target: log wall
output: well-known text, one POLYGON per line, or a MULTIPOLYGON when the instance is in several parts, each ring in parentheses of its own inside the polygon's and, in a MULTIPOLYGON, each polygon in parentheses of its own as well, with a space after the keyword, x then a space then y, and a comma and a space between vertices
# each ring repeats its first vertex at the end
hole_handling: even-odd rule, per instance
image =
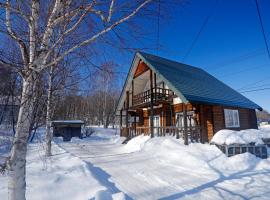
MULTIPOLYGON (((257 121, 256 114, 255 110, 232 107, 220 106, 215 105, 193 104, 187 104, 187 111, 195 111, 196 117, 201 129, 201 142, 209 142, 215 133, 222 129, 226 129, 225 124, 224 109, 234 109, 238 110, 239 114, 240 126, 239 128, 228 128, 233 130, 252 129, 257 129, 257 121)), ((166 126, 175 126, 175 113, 183 111, 183 104, 178 104, 171 106, 167 104, 164 104, 163 107, 158 108, 154 108, 154 115, 160 115, 161 126, 165 127, 166 126)), ((140 121, 138 122, 138 126, 142 126, 149 127, 149 123, 150 109, 146 110, 137 111, 140 117, 140 121)))

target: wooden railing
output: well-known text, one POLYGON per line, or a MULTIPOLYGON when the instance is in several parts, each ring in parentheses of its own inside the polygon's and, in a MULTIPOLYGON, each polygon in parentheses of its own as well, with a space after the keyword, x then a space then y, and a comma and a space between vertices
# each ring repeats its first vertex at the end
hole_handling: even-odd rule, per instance
MULTIPOLYGON (((174 126, 167 126, 165 127, 153 127, 153 132, 154 136, 158 137, 167 136, 174 136, 177 138, 183 138, 184 136, 184 128, 182 128, 174 126)), ((122 135, 131 139, 132 138, 141 135, 151 135, 151 128, 149 127, 136 127, 136 129, 133 127, 129 127, 131 128, 122 128, 121 131, 122 131, 122 135)), ((193 126, 191 127, 187 127, 187 132, 188 138, 192 141, 190 142, 197 141, 197 143, 200 139, 200 130, 198 126, 193 126)))
MULTIPOLYGON (((169 89, 159 88, 153 88, 153 102, 162 101, 172 101, 174 95, 173 91, 169 89)), ((148 90, 141 93, 137 94, 133 96, 133 106, 139 105, 141 104, 150 103, 151 99, 151 90, 148 90)))

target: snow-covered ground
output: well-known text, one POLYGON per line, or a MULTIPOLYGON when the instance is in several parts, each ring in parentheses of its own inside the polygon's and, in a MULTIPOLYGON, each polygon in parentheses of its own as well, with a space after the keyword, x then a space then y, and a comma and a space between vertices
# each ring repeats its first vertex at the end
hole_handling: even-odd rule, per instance
MULTIPOLYGON (((159 199, 270 199, 270 158, 262 160, 248 153, 238 155, 228 158, 219 151, 215 146, 206 144, 192 144, 188 146, 183 145, 183 141, 170 137, 161 137, 152 139, 142 136, 135 138, 126 145, 121 144, 122 139, 112 129, 96 129, 95 133, 89 138, 81 140, 76 138, 71 141, 65 143, 57 139, 53 145, 54 156, 47 160, 43 158, 44 150, 42 143, 30 144, 27 159, 27 199, 63 199, 67 200, 74 199, 86 200, 95 198, 108 199, 111 193, 115 199, 159 199)), ((0 179, 0 199, 6 199, 7 187, 7 178, 3 175, 0 179)))
POLYGON ((10 151, 12 143, 13 138, 12 135, 13 135, 12 131, 9 130, 0 126, 0 166, 4 161, 5 163, 6 158, 8 155, 10 151))

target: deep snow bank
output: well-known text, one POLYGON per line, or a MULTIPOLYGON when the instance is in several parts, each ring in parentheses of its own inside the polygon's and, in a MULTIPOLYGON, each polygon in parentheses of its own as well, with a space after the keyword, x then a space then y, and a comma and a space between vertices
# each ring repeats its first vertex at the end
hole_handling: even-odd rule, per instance
POLYGON ((270 128, 264 127, 266 128, 260 128, 259 130, 255 129, 250 129, 238 131, 230 130, 226 130, 226 129, 218 131, 214 136, 211 141, 211 143, 216 144, 222 145, 223 144, 231 145, 232 144, 247 144, 252 143, 259 144, 263 144, 263 139, 270 138, 270 128))
POLYGON ((201 172, 210 173, 216 173, 216 171, 225 174, 235 173, 235 172, 252 168, 260 169, 269 168, 270 164, 270 158, 264 160, 260 159, 253 155, 249 153, 240 154, 232 157, 226 157, 215 145, 196 143, 192 143, 186 146, 183 140, 176 139, 173 137, 158 137, 151 139, 147 136, 138 136, 129 141, 125 149, 136 151, 141 150, 142 153, 149 154, 160 162, 168 164, 166 165, 177 166, 180 168, 197 169, 199 165, 201 172))
POLYGON ((124 147, 127 152, 133 152, 141 150, 145 144, 150 138, 150 136, 138 135, 140 136, 135 137, 128 142, 124 147))
MULTIPOLYGON (((52 157, 46 159, 44 156, 44 143, 35 143, 28 146, 26 175, 26 199, 33 200, 38 199, 51 200, 66 199, 64 200, 79 199, 90 199, 94 197, 96 192, 102 190, 107 189, 100 184, 89 170, 87 164, 78 158, 73 156, 53 143, 52 150, 54 154, 52 157)), ((0 199, 7 199, 7 176, 0 176, 0 199)))

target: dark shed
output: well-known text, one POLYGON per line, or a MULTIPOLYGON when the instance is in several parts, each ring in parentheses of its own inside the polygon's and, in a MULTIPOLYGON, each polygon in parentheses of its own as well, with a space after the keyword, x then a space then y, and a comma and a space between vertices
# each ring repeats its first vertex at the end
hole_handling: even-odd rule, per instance
POLYGON ((53 136, 56 137, 63 137, 63 140, 66 141, 70 141, 72 137, 77 137, 81 138, 82 137, 81 130, 82 125, 84 125, 84 122, 80 120, 58 120, 56 121, 52 121, 51 125, 53 128, 53 136))

